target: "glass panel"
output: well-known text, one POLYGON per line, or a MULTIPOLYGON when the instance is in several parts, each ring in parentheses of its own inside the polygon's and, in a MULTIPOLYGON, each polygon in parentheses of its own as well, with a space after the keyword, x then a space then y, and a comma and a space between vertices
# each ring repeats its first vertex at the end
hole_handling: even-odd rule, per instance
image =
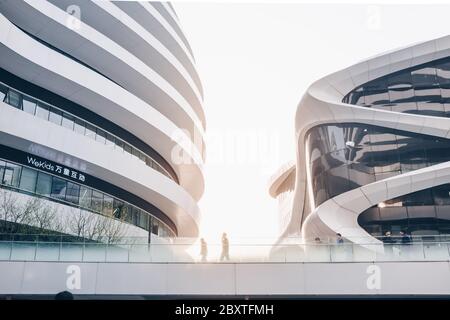
POLYGON ((90 209, 91 207, 92 191, 93 190, 84 186, 81 186, 80 191, 80 202, 79 202, 81 207, 90 209))
POLYGON ((58 125, 61 125, 62 119, 62 112, 54 108, 50 108, 50 110, 49 121, 58 125))
POLYGON ((147 229, 148 219, 148 214, 145 212, 141 211, 141 213, 139 221, 139 225, 140 227, 145 229, 146 227, 147 229))
POLYGON ((19 182, 21 167, 17 165, 10 163, 7 162, 6 165, 3 178, 3 184, 14 187, 18 187, 19 186, 19 182))
POLYGON ((92 193, 92 207, 90 208, 96 212, 100 213, 102 212, 103 194, 103 193, 93 190, 92 193))
POLYGON ((5 101, 5 99, 8 89, 7 87, 2 85, 1 83, 0 86, 0 100, 1 102, 5 101))
POLYGON ((36 104, 37 104, 35 100, 26 96, 24 96, 23 99, 23 110, 28 113, 34 115, 36 111, 36 104))
POLYGON ((151 232, 152 233, 156 235, 160 234, 159 233, 159 222, 155 219, 153 217, 152 221, 152 225, 151 232))
POLYGON ((51 192, 52 178, 50 175, 40 172, 39 171, 38 176, 36 188, 36 193, 37 193, 44 196, 50 196, 51 192))
POLYGON ((116 144, 114 142, 115 137, 108 133, 106 137, 106 142, 105 140, 106 145, 112 145, 116 144))
POLYGON ((80 203, 79 202, 80 190, 80 185, 71 182, 67 182, 66 200, 69 202, 76 204, 80 203))
POLYGON ((35 190, 37 179, 37 171, 24 167, 23 166, 20 182, 20 189, 22 189, 31 192, 35 192, 35 190))
POLYGON ((62 179, 56 177, 52 177, 52 182, 51 197, 61 200, 65 200, 66 187, 67 185, 66 181, 62 179))
POLYGON ((21 95, 17 92, 14 91, 10 89, 8 92, 7 97, 7 103, 17 108, 21 109, 21 95))
POLYGON ((123 141, 117 138, 115 140, 116 148, 120 150, 123 150, 124 146, 124 145, 123 141))
POLYGON ((104 195, 103 206, 103 214, 106 216, 112 216, 113 210, 113 198, 107 195, 104 195))
POLYGON ((437 206, 450 205, 450 184, 446 184, 436 187, 434 187, 433 190, 434 202, 437 206))
POLYGON ((1 184, 3 180, 3 176, 5 169, 6 162, 1 160, 0 161, 0 182, 1 184))
POLYGON ((86 124, 86 130, 85 135, 90 138, 95 139, 96 133, 96 128, 93 126, 89 124, 86 124))
POLYGON ((74 130, 76 132, 83 135, 85 134, 85 122, 81 120, 77 119, 75 119, 74 130))
POLYGON ((98 128, 97 129, 96 141, 97 141, 104 144, 106 143, 106 133, 102 130, 98 128))
POLYGON ((124 144, 124 149, 127 153, 131 154, 132 152, 131 146, 127 144, 124 144))
POLYGON ((138 225, 139 221, 140 211, 138 208, 134 207, 132 209, 132 224, 134 225, 138 225))
POLYGON ((49 118, 49 108, 48 106, 38 102, 36 112, 36 116, 45 120, 48 120, 49 118))
POLYGON ((115 199, 114 198, 113 209, 113 216, 117 219, 122 219, 123 217, 123 216, 122 212, 124 208, 124 204, 122 201, 115 199))
POLYGON ((62 126, 71 130, 74 130, 74 117, 66 113, 63 114, 62 122, 62 126))

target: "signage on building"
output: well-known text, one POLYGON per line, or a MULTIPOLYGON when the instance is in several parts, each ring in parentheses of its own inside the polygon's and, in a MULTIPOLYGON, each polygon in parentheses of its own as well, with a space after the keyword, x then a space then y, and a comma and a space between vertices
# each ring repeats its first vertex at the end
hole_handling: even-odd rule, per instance
POLYGON ((87 180, 84 174, 78 171, 68 167, 58 164, 52 162, 48 160, 44 160, 32 155, 27 154, 26 157, 26 162, 28 165, 44 171, 74 180, 84 183, 87 180))

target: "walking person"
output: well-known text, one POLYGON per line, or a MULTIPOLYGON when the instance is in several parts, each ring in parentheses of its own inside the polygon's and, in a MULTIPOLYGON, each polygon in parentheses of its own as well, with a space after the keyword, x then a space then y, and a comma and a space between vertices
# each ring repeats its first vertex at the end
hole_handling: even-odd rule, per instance
POLYGON ((225 259, 229 261, 230 260, 229 253, 229 241, 226 233, 223 233, 222 238, 222 252, 220 257, 220 261, 222 261, 225 259))
POLYGON ((340 244, 339 245, 344 243, 344 240, 341 234, 339 233, 337 233, 336 236, 336 244, 340 244))
POLYGON ((200 239, 201 249, 200 253, 201 257, 201 262, 207 262, 207 258, 208 252, 207 244, 204 238, 202 238, 200 239))

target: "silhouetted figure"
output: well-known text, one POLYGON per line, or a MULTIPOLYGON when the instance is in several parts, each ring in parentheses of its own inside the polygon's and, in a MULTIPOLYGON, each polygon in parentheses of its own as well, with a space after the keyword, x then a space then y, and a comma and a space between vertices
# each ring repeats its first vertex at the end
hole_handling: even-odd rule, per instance
POLYGON ((200 250, 201 260, 202 262, 206 262, 207 260, 208 250, 206 240, 205 242, 204 238, 202 238, 200 239, 201 247, 201 252, 200 250))
POLYGON ((339 233, 337 233, 336 236, 336 243, 339 244, 343 244, 344 242, 342 235, 339 233))
POLYGON ((223 259, 230 260, 229 255, 229 241, 226 233, 223 233, 222 238, 222 251, 220 259, 220 261, 221 261, 225 260, 223 259))
POLYGON ((58 293, 57 293, 55 297, 55 300, 74 300, 73 294, 68 291, 63 291, 58 293))
POLYGON ((412 240, 411 241, 411 236, 409 235, 404 231, 400 231, 401 241, 402 244, 404 245, 408 245, 410 244, 412 240))

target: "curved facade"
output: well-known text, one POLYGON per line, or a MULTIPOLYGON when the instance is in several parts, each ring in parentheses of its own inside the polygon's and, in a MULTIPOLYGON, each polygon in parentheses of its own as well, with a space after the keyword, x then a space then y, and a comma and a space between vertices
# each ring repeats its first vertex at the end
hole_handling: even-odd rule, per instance
MULTIPOLYGON (((307 239, 335 237, 338 232, 349 240, 363 245, 380 242, 377 238, 389 231, 396 236, 401 230, 415 236, 433 237, 450 234, 450 175, 450 121, 449 117, 450 95, 450 37, 447 36, 378 56, 328 76, 314 83, 305 94, 298 107, 296 116, 297 156, 295 167, 295 181, 289 182, 291 188, 295 188, 288 222, 282 230, 282 238, 294 235, 307 239)), ((273 180, 279 185, 286 179, 279 173, 273 180)), ((271 195, 276 195, 272 184, 271 195)))
POLYGON ((0 195, 4 204, 0 209, 1 232, 44 232, 70 235, 94 240, 122 236, 155 237, 197 237, 200 214, 197 203, 203 194, 204 184, 203 174, 205 117, 202 105, 203 93, 192 52, 171 6, 163 3, 99 1, 19 1, 7 0, 0 3, 0 151, 0 195))

